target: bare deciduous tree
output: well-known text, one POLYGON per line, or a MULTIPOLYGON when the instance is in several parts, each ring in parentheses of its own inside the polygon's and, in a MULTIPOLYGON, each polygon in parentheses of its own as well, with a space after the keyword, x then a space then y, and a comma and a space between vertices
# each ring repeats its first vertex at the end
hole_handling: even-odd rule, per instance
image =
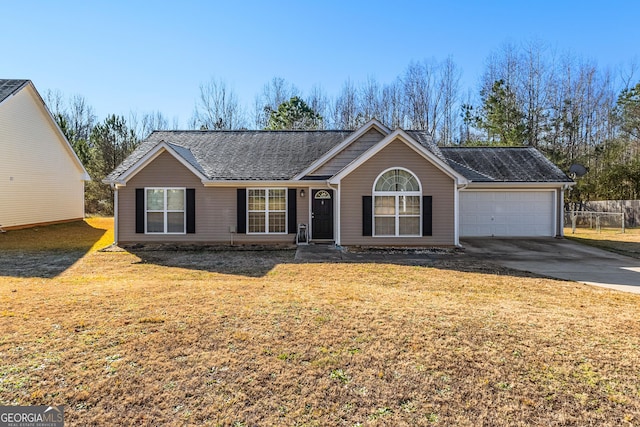
POLYGON ((442 94, 442 104, 441 114, 442 118, 439 122, 440 124, 437 130, 437 139, 440 144, 445 145, 452 145, 455 141, 455 135, 459 120, 458 108, 459 100, 459 89, 461 72, 450 56, 440 65, 440 82, 439 87, 442 94))
POLYGON ((387 85, 382 88, 381 115, 379 118, 385 125, 392 128, 404 127, 404 104, 402 84, 400 80, 396 79, 395 81, 387 85))
POLYGON ((333 122, 336 129, 342 129, 347 130, 356 129, 361 120, 361 115, 358 109, 358 99, 356 86, 349 78, 344 84, 340 93, 336 99, 334 106, 333 117, 333 122))
POLYGON ((292 84, 287 83, 282 77, 274 77, 271 81, 264 85, 262 93, 256 96, 254 104, 254 122, 257 129, 263 129, 267 126, 271 112, 277 110, 278 106, 296 96, 300 97, 299 90, 292 84))
POLYGON ((231 87, 222 80, 212 79, 208 82, 200 85, 200 94, 195 106, 194 112, 189 126, 194 129, 226 130, 243 128, 246 124, 246 121, 238 100, 237 96, 231 87))
POLYGON ((70 98, 68 113, 68 119, 72 130, 78 139, 89 140, 90 134, 97 122, 97 117, 95 114, 93 107, 91 107, 83 96, 79 95, 75 95, 70 98))
POLYGON ((331 104, 329 98, 321 87, 316 85, 312 89, 307 99, 307 103, 311 109, 319 114, 323 117, 323 120, 320 124, 320 129, 328 129, 331 125, 329 122, 331 104))
POLYGON ((360 105, 359 109, 362 116, 361 121, 366 122, 372 119, 376 119, 381 120, 383 115, 382 110, 382 91, 380 85, 374 77, 369 76, 361 87, 358 99, 360 105))
POLYGON ((407 125, 413 129, 426 130, 435 135, 440 117, 439 112, 442 96, 437 75, 437 63, 427 61, 410 63, 404 75, 403 82, 404 86, 405 108, 407 116, 407 125))
POLYGON ((155 111, 142 114, 140 120, 137 113, 133 112, 129 113, 129 128, 133 130, 139 140, 143 140, 152 132, 156 130, 169 130, 169 120, 159 111, 155 111))

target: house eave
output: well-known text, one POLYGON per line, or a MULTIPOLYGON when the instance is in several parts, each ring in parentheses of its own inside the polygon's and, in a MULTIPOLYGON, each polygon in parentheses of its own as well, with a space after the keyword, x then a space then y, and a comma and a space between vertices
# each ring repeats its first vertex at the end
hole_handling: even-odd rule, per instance
POLYGON ((303 187, 305 188, 320 183, 324 183, 327 181, 303 181, 295 179, 291 180, 208 180, 202 181, 205 187, 303 187))
POLYGON ((514 181, 492 182, 476 182, 470 181, 464 189, 489 189, 512 188, 556 188, 561 187, 565 189, 575 185, 575 182, 558 181, 552 182, 524 182, 514 181))

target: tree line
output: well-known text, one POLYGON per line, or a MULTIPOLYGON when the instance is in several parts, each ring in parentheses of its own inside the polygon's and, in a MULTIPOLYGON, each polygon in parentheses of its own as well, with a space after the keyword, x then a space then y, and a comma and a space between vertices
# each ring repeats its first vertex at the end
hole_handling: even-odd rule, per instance
MULTIPOLYGON (((566 54, 558 54, 540 42, 519 44, 506 44, 488 57, 477 88, 464 91, 461 85, 462 71, 452 59, 415 61, 408 64, 404 71, 391 82, 381 83, 371 76, 363 82, 345 81, 336 96, 330 96, 318 85, 305 94, 293 84, 279 77, 272 78, 255 97, 250 107, 243 105, 233 88, 223 80, 214 78, 201 84, 187 128, 205 130, 265 129, 355 129, 375 117, 390 128, 427 130, 439 145, 499 145, 536 147, 567 172, 572 164, 583 164, 589 172, 576 178, 577 184, 567 197, 570 202, 605 199, 640 199, 640 82, 634 82, 635 66, 630 66, 625 70, 602 69, 593 61, 566 54)), ((101 182, 152 130, 178 129, 177 119, 171 121, 159 111, 141 114, 131 113, 127 118, 112 114, 99 123, 92 107, 79 95, 66 99, 58 92, 45 92, 46 103, 93 179, 86 188, 86 209, 88 213, 113 214, 111 189, 101 182)))

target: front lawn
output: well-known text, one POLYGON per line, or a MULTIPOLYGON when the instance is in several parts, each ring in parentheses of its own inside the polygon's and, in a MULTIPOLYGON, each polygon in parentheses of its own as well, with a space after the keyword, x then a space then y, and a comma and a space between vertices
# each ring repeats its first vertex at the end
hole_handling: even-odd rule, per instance
POLYGON ((571 228, 565 228, 565 236, 570 239, 585 244, 636 258, 640 258, 640 228, 627 229, 622 234, 620 229, 603 229, 599 232, 593 229, 585 229, 577 228, 576 233, 572 233, 571 228))
POLYGON ((640 424, 640 296, 573 283, 532 277, 468 259, 460 253, 421 265, 358 263, 296 264, 293 251, 235 252, 156 252, 95 251, 109 242, 109 224, 88 221, 71 231, 83 243, 70 249, 56 248, 56 228, 42 227, 32 245, 6 244, 19 233, 36 233, 25 229, 0 236, 0 405, 65 405, 67 425, 183 425, 242 426, 412 425, 468 426, 590 425, 605 426, 640 424), (34 257, 46 261, 62 252, 82 253, 74 261, 42 274, 41 265, 24 261, 34 257), (32 272, 9 268, 13 264, 31 266, 32 272))

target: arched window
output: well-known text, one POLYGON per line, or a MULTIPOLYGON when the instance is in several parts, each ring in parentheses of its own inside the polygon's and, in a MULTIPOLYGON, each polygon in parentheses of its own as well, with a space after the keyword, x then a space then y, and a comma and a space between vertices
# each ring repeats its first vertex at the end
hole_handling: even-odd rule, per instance
POLYGON ((374 236, 421 236, 421 189, 420 182, 412 172, 401 168, 394 168, 384 172, 376 179, 373 190, 373 217, 374 221, 373 232, 374 236))

